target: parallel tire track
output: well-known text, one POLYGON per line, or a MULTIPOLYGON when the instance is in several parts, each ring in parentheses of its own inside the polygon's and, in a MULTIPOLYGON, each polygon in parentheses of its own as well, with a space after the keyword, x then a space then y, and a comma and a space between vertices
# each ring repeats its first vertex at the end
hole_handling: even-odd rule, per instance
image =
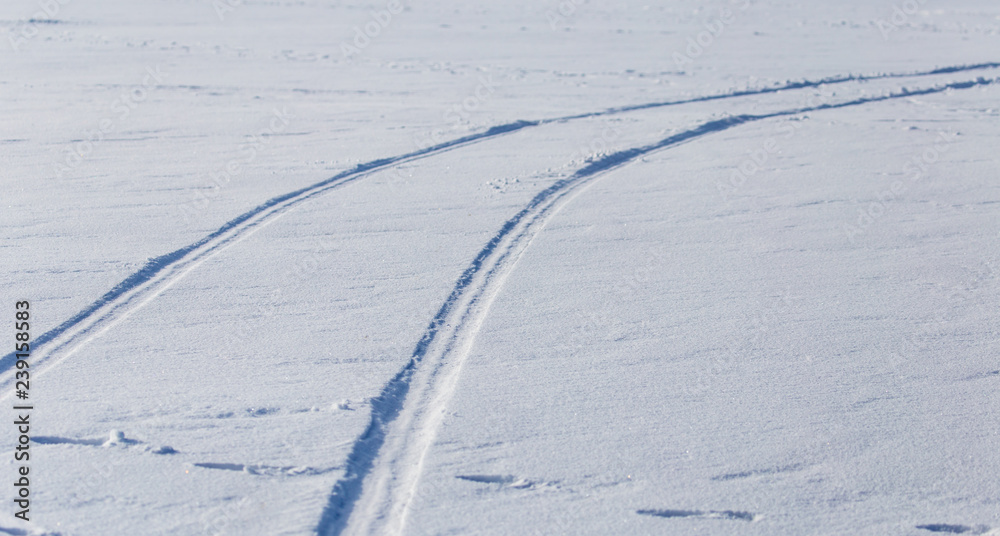
POLYGON ((925 89, 905 90, 892 94, 756 115, 738 115, 707 122, 654 143, 617 152, 580 168, 572 175, 556 182, 538 194, 519 212, 506 222, 477 255, 455 284, 452 291, 426 329, 407 364, 384 388, 380 395, 373 399, 369 426, 356 441, 348 458, 346 474, 334 487, 317 528, 321 536, 402 534, 410 506, 417 489, 425 460, 455 390, 462 367, 492 303, 525 250, 553 216, 596 179, 643 156, 751 122, 910 97, 998 84, 1000 80, 980 78, 972 81, 952 83, 925 89))
MULTIPOLYGON (((172 252, 150 260, 141 268, 75 315, 35 339, 32 345, 34 362, 40 373, 67 358, 84 345, 102 334, 156 297, 204 261, 241 240, 295 206, 330 190, 391 166, 423 158, 535 126, 669 106, 774 93, 790 90, 851 82, 883 79, 919 77, 998 68, 1000 63, 981 63, 906 73, 887 73, 872 75, 840 75, 817 80, 798 81, 759 89, 734 91, 714 95, 612 108, 597 112, 532 121, 518 121, 494 127, 484 132, 467 136, 401 155, 368 162, 312 185, 278 196, 238 216, 196 242, 172 252)), ((0 399, 10 397, 16 354, 12 351, 0 359, 0 399)))

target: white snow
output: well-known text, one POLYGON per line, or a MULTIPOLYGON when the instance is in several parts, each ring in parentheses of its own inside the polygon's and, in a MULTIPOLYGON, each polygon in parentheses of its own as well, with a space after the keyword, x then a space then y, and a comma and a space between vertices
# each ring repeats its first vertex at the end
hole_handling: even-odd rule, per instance
POLYGON ((691 0, 658 3, 564 0, 498 2, 343 0, 13 0, 0 4, 0 250, 0 314, 13 321, 16 300, 31 301, 30 399, 17 400, 14 352, 0 356, 0 391, 10 423, 19 417, 14 404, 31 403, 30 522, 15 518, 17 426, 0 430, 6 486, 0 533, 41 535, 564 534, 854 535, 997 534, 1000 529, 1000 383, 995 305, 999 300, 1000 5, 988 0, 861 1, 691 0))

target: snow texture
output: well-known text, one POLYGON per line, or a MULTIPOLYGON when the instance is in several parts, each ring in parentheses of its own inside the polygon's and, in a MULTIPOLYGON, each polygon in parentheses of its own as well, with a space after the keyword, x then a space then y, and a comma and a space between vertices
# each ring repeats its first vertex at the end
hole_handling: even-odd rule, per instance
MULTIPOLYGON (((368 0, 19 0, 0 3, 1 261, 0 313, 13 317, 16 300, 31 302, 31 520, 17 519, 12 485, 0 517, 0 535, 194 535, 573 534, 834 535, 1000 534, 1000 368, 996 319, 1000 225, 1000 4, 986 0, 841 1, 685 0, 658 3, 564 0, 500 2, 368 0)), ((0 399, 16 406, 17 354, 0 353, 0 399)), ((16 426, 0 433, 10 483, 17 479, 16 426)))

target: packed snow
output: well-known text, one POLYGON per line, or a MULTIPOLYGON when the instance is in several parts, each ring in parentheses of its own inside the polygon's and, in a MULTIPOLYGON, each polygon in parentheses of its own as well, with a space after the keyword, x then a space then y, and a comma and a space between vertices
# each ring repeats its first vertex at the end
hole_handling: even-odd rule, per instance
POLYGON ((484 534, 871 535, 1000 534, 1000 366, 995 306, 1000 300, 1000 5, 993 0, 676 0, 515 0, 488 3, 453 0, 11 0, 0 3, 0 162, 2 314, 11 322, 7 341, 30 332, 30 356, 11 348, 0 359, 0 391, 8 424, 0 437, 6 468, 0 535, 281 535, 484 534))

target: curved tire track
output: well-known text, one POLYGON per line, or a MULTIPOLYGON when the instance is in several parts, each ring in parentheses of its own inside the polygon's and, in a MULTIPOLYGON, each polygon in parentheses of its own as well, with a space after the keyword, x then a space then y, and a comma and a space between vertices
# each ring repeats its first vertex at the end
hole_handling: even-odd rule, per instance
MULTIPOLYGON (((484 132, 467 136, 401 155, 368 162, 312 185, 275 197, 238 216, 198 241, 170 253, 151 259, 141 268, 78 313, 32 341, 33 358, 36 369, 41 366, 40 373, 70 356, 85 344, 99 336, 156 297, 200 264, 229 246, 238 242, 289 209, 311 198, 385 168, 473 144, 530 127, 670 106, 735 98, 850 82, 919 77, 1000 68, 1000 62, 947 67, 906 73, 887 73, 872 75, 841 75, 815 80, 791 82, 761 89, 734 91, 713 95, 611 108, 602 111, 533 121, 518 121, 493 127, 484 132), (62 355, 52 359, 62 351, 62 355)), ((0 357, 0 391, 5 391, 0 399, 10 397, 16 356, 14 351, 0 357)))
POLYGON ((372 401, 371 420, 366 430, 356 441, 348 458, 346 474, 334 487, 317 527, 317 533, 324 536, 383 534, 401 534, 404 530, 410 504, 418 486, 423 465, 456 387, 463 364, 493 301, 528 246, 555 214, 598 178, 643 156, 748 123, 769 119, 996 84, 1000 84, 1000 78, 951 83, 930 88, 907 90, 883 96, 861 98, 839 103, 797 108, 765 114, 732 116, 707 122, 654 143, 617 152, 580 168, 572 175, 556 182, 538 194, 519 212, 505 223, 464 271, 417 344, 409 361, 372 401))
MULTIPOLYGON (((221 227, 194 243, 167 254, 149 260, 145 265, 77 314, 32 341, 34 366, 50 366, 68 357, 89 341, 99 336, 156 297, 206 260, 231 245, 242 240, 295 206, 329 191, 391 166, 416 160, 537 125, 536 122, 519 121, 494 127, 482 133, 470 135, 406 154, 365 163, 320 182, 271 199, 231 220, 221 227), (66 350, 54 363, 51 358, 62 350, 66 350)), ((0 359, 0 387, 9 389, 13 376, 12 372, 16 359, 14 351, 0 359)), ((10 396, 10 390, 2 398, 10 396)))

